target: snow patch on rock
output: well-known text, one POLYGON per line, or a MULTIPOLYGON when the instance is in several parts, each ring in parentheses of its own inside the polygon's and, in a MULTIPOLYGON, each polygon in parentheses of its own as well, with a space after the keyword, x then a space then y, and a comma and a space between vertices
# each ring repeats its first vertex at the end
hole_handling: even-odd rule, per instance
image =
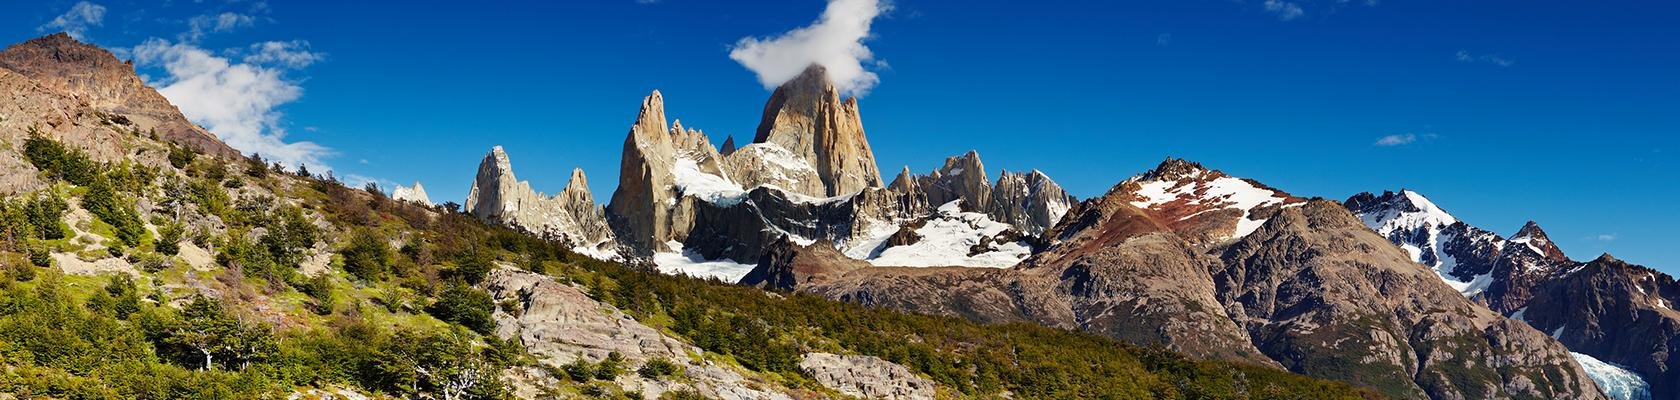
POLYGON ((657 271, 670 275, 684 275, 699 278, 713 278, 732 283, 737 282, 754 268, 757 264, 746 264, 727 259, 717 260, 706 260, 697 253, 690 251, 684 251, 682 243, 675 241, 669 241, 665 244, 672 250, 668 252, 655 252, 653 259, 657 271))
MULTIPOLYGON (((867 261, 876 266, 896 266, 919 267, 954 266, 1004 268, 1014 266, 1031 254, 1031 247, 1025 243, 1017 241, 997 243, 999 235, 1011 229, 1010 225, 992 220, 987 214, 961 211, 959 199, 947 203, 939 207, 936 215, 914 232, 921 238, 913 244, 901 246, 888 247, 867 261), (985 243, 985 251, 975 253, 974 248, 985 243)), ((854 254, 869 246, 858 246, 852 249, 854 254)), ((864 243, 872 241, 876 243, 885 238, 872 238, 864 243)))

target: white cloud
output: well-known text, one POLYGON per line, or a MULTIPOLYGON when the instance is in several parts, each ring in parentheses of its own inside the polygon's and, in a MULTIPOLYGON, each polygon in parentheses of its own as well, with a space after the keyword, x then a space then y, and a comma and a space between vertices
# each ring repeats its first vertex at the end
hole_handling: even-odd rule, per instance
POLYGON ((1502 67, 1508 67, 1514 64, 1514 62, 1499 55, 1493 54, 1475 55, 1463 50, 1459 50, 1455 55, 1455 59, 1460 62, 1468 63, 1483 62, 1493 64, 1502 67))
POLYGON ((1405 145, 1413 143, 1417 141, 1418 137, 1416 134, 1406 133, 1408 134, 1397 134, 1384 136, 1378 139, 1373 145, 1388 147, 1405 145))
POLYGON ((1267 0, 1262 4, 1265 10, 1274 14, 1281 20, 1286 21, 1292 20, 1303 16, 1305 12, 1302 7, 1298 4, 1291 2, 1279 0, 1267 0))
POLYGON ((106 7, 85 1, 80 1, 72 6, 70 10, 48 22, 37 29, 39 31, 62 31, 79 40, 84 39, 89 28, 101 26, 106 12, 106 7))
POLYGON ((229 32, 237 28, 251 26, 255 21, 255 17, 231 12, 225 12, 215 15, 201 15, 195 16, 188 20, 189 31, 180 34, 180 40, 187 42, 198 42, 209 33, 229 32))
POLYGON ((768 88, 776 87, 800 74, 806 67, 813 63, 823 65, 842 94, 857 96, 864 94, 878 82, 878 76, 866 68, 866 64, 880 66, 863 41, 869 39, 872 21, 891 6, 876 0, 830 0, 821 17, 812 25, 796 29, 771 38, 742 38, 732 48, 729 57, 755 72, 763 85, 768 88))
POLYGON ((309 42, 300 40, 292 41, 271 41, 254 44, 250 46, 251 53, 243 58, 245 63, 277 65, 294 69, 302 68, 324 59, 324 54, 309 51, 309 42))
POLYGON ((1599 234, 1592 237, 1595 240, 1603 242, 1611 242, 1616 240, 1619 238, 1619 234, 1613 233, 1607 233, 1603 234, 1599 234))
POLYGON ((286 131, 281 125, 280 106, 298 99, 302 94, 302 88, 285 78, 282 70, 249 63, 236 63, 195 45, 152 38, 131 50, 138 65, 161 67, 166 73, 165 77, 148 83, 154 86, 189 118, 207 128, 232 147, 246 153, 257 153, 267 159, 280 162, 285 166, 306 165, 317 172, 330 170, 321 160, 332 153, 330 149, 311 142, 285 142, 286 131))
POLYGON ((1172 38, 1172 34, 1168 33, 1162 33, 1157 36, 1156 45, 1159 46, 1167 46, 1171 44, 1172 38))

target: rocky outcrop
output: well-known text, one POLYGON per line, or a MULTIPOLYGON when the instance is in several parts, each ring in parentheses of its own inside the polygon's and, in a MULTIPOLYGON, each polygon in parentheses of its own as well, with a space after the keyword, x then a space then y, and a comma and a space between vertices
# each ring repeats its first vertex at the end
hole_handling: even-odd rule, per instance
POLYGON ((824 386, 850 396, 869 399, 904 399, 933 400, 937 392, 932 381, 916 375, 907 368, 873 356, 851 355, 839 355, 827 353, 805 353, 798 365, 805 374, 824 386))
POLYGON ((1001 172, 991 192, 991 202, 986 212, 1001 222, 1008 223, 1024 233, 1037 236, 1056 224, 1078 200, 1067 192, 1043 173, 1036 169, 1026 173, 1001 172))
POLYGON ((868 188, 877 188, 883 185, 874 157, 864 133, 856 98, 840 99, 839 92, 830 80, 824 67, 813 63, 801 74, 777 88, 767 103, 753 143, 769 143, 782 147, 815 169, 823 191, 797 191, 801 194, 818 197, 846 195, 868 188))
POLYGON ((399 185, 392 190, 391 199, 399 201, 407 201, 426 206, 430 206, 434 205, 421 183, 417 181, 411 186, 403 186, 399 185))
POLYGON ((155 132, 161 139, 189 147, 204 153, 230 157, 240 156, 240 152, 226 145, 214 135, 189 121, 179 110, 154 89, 146 85, 135 72, 132 63, 119 60, 107 50, 81 42, 62 32, 12 45, 0 53, 0 67, 30 77, 50 89, 70 96, 98 112, 120 117, 136 132, 155 132))
POLYGON ((482 160, 465 205, 466 212, 484 220, 501 224, 548 238, 567 242, 579 252, 599 258, 613 258, 617 250, 603 210, 595 205, 582 169, 575 169, 567 186, 560 194, 550 197, 531 188, 529 182, 517 180, 507 154, 501 146, 495 146, 482 160))
POLYGON ((494 314, 497 337, 523 344, 526 351, 547 367, 559 368, 581 357, 591 363, 599 362, 616 352, 626 359, 627 369, 633 370, 652 358, 672 360, 686 367, 675 377, 650 379, 634 374, 621 374, 613 383, 630 392, 638 393, 647 398, 658 398, 662 393, 679 390, 693 390, 709 398, 732 399, 790 399, 786 393, 750 381, 732 369, 694 355, 702 355, 703 351, 636 321, 609 304, 596 301, 579 289, 539 274, 508 268, 491 271, 482 286, 500 304, 511 304, 513 307, 499 307, 494 314))
POLYGON ((746 188, 754 188, 767 186, 798 194, 821 193, 825 192, 820 175, 814 167, 787 149, 772 143, 754 143, 738 149, 725 158, 724 165, 729 176, 746 188))

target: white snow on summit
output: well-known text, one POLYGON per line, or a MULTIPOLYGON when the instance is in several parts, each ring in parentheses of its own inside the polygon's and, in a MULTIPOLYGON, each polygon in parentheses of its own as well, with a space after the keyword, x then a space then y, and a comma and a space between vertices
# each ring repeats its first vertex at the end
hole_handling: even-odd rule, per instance
MULTIPOLYGON (((1409 190, 1400 190, 1401 197, 1390 200, 1379 209, 1360 210, 1355 212, 1367 226, 1381 235, 1397 242, 1406 251, 1413 261, 1427 265, 1447 284, 1466 296, 1473 296, 1487 289, 1493 280, 1490 273, 1477 275, 1465 280, 1452 276, 1451 272, 1459 265, 1457 259, 1445 251, 1445 246, 1457 238, 1454 233, 1445 231, 1447 227, 1459 222, 1456 218, 1419 193, 1409 190)), ((1485 237, 1471 238, 1477 240, 1492 241, 1496 249, 1504 243, 1490 233, 1485 237)))
MULTIPOLYGON (((1208 211, 1232 208, 1244 211, 1238 222, 1236 229, 1228 239, 1240 238, 1249 235, 1264 224, 1265 219, 1251 219, 1251 211, 1256 208, 1285 203, 1289 198, 1284 194, 1257 186, 1245 180, 1226 176, 1204 181, 1191 179, 1144 181, 1136 194, 1144 200, 1131 202, 1133 206, 1146 209, 1167 204, 1181 199, 1186 200, 1188 205, 1212 206, 1208 211)), ((1190 177, 1198 177, 1205 172, 1198 171, 1190 177)), ((1180 220, 1195 217, 1198 213, 1185 216, 1180 220)))

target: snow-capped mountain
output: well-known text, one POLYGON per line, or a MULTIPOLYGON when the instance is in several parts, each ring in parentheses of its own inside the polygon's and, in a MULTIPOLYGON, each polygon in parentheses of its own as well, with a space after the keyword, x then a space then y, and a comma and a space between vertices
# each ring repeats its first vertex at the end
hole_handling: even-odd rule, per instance
POLYGON ((1251 180, 1229 176, 1223 172, 1206 168, 1198 163, 1170 157, 1150 171, 1127 180, 1115 189, 1135 207, 1145 210, 1153 217, 1194 242, 1205 244, 1225 243, 1247 236, 1263 225, 1269 216, 1284 207, 1298 206, 1305 200, 1251 180))
POLYGON ((1680 354, 1670 355, 1669 349, 1680 345, 1680 313, 1671 308, 1678 291, 1671 276, 1646 268, 1627 264, 1606 255, 1588 263, 1571 261, 1539 225, 1530 220, 1508 240, 1460 221, 1419 193, 1405 190, 1377 195, 1362 192, 1344 202, 1367 226, 1409 252, 1413 260, 1433 268, 1441 279, 1468 297, 1501 314, 1526 323, 1564 343, 1606 393, 1616 399, 1672 398, 1680 393, 1675 383, 1676 371, 1667 366, 1680 362, 1680 354))
POLYGON ((1380 195, 1360 192, 1343 203, 1368 226, 1407 251, 1415 261, 1431 267, 1447 283, 1467 296, 1482 294, 1493 282, 1493 268, 1506 241, 1494 233, 1465 224, 1419 193, 1407 189, 1396 192, 1385 192, 1380 195))

